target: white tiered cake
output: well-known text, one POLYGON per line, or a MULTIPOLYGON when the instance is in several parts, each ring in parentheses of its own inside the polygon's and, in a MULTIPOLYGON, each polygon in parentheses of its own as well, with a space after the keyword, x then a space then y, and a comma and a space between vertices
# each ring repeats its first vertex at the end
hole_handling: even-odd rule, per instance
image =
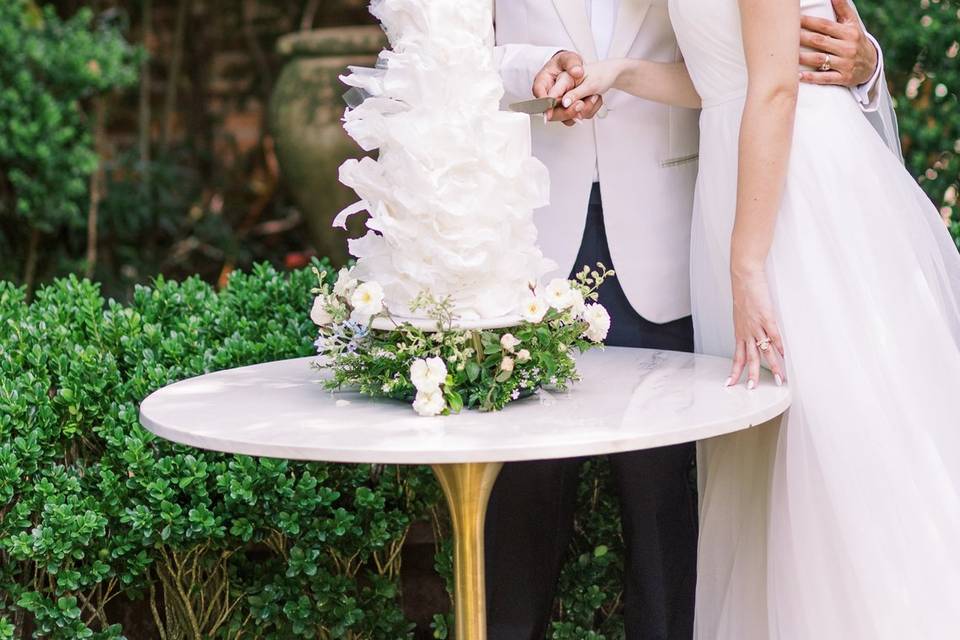
POLYGON ((378 70, 356 69, 342 80, 369 96, 345 115, 345 129, 367 151, 379 149, 379 159, 348 160, 340 169, 340 181, 354 189, 362 200, 342 213, 334 224, 343 225, 352 213, 368 211, 367 234, 350 242, 350 251, 358 260, 352 275, 359 281, 375 281, 383 288, 385 309, 396 319, 417 323, 417 313, 410 311, 411 300, 426 292, 438 299, 449 298, 459 326, 507 326, 519 320, 518 311, 534 283, 554 267, 538 250, 532 212, 548 203, 549 177, 545 166, 531 155, 529 116, 500 111, 503 86, 493 60, 493 20, 491 0, 374 0, 370 10, 383 23, 392 47, 381 54, 378 70))

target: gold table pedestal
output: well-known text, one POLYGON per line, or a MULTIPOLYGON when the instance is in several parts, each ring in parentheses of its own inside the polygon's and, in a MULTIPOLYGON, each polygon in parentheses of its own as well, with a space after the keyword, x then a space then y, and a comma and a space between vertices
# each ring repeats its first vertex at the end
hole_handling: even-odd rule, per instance
POLYGON ((454 540, 455 614, 455 640, 486 640, 486 613, 484 547, 484 527, 487 507, 493 487, 503 463, 461 463, 457 464, 439 464, 432 467, 446 497, 451 516, 454 540))

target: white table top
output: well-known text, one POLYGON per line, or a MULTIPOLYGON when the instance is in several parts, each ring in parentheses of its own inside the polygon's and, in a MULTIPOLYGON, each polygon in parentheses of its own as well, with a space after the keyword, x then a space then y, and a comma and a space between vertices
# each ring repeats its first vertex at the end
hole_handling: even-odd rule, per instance
POLYGON ((583 380, 568 393, 544 392, 512 404, 499 414, 468 411, 449 417, 421 418, 405 402, 371 399, 352 392, 329 393, 319 385, 320 373, 311 367, 312 358, 289 360, 219 372, 179 382, 150 395, 141 405, 141 422, 149 430, 166 439, 204 449, 257 456, 331 462, 424 464, 464 462, 491 462, 573 457, 631 451, 704 439, 759 425, 783 413, 791 403, 788 388, 777 388, 768 376, 755 391, 722 386, 729 373, 729 362, 719 358, 650 350, 610 348, 580 357, 583 380))

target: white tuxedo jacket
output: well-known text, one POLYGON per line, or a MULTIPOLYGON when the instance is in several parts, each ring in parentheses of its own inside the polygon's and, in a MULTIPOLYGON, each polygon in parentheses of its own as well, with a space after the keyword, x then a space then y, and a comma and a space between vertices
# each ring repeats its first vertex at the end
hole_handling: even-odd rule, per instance
MULTIPOLYGON (((533 119, 533 153, 549 167, 551 178, 551 205, 535 212, 540 244, 545 254, 559 264, 557 275, 567 276, 574 266, 581 241, 595 169, 599 166, 606 230, 618 280, 634 308, 645 318, 658 324, 687 316, 691 312, 689 274, 690 235, 698 144, 698 111, 665 106, 613 90, 605 97, 605 107, 596 119, 570 127, 533 119)), ((532 79, 559 49, 578 51, 588 63, 598 58, 584 0, 496 0, 497 54, 506 89, 505 103, 532 98, 532 79)), ((608 58, 637 58, 665 62, 679 61, 681 56, 668 15, 667 0, 622 0, 608 58)))
MULTIPOLYGON (((615 90, 606 95, 606 105, 597 118, 568 128, 560 123, 545 124, 535 117, 532 131, 534 154, 548 166, 551 176, 551 205, 535 212, 540 244, 545 254, 559 264, 557 275, 566 276, 574 266, 581 241, 595 169, 599 168, 608 241, 620 284, 634 309, 650 322, 665 323, 691 314, 689 274, 690 234, 699 140, 699 111, 652 103, 615 90)), ((506 90, 504 104, 531 98, 533 78, 557 50, 574 50, 588 62, 598 59, 584 0, 495 0, 497 59, 506 90)), ((682 59, 668 13, 667 0, 621 0, 608 58, 635 58, 672 63, 682 59)), ((868 92, 857 93, 862 105, 868 92)))

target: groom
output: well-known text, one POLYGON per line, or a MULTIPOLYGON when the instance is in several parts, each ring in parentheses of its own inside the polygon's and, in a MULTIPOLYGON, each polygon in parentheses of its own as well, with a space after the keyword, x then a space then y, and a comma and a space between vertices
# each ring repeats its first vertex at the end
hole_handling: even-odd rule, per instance
MULTIPOLYGON (((686 351, 694 349, 689 286, 689 242, 698 148, 698 112, 649 102, 615 91, 555 110, 533 126, 534 153, 551 169, 551 205, 537 212, 538 239, 546 255, 559 263, 562 275, 599 261, 616 269, 618 277, 605 284, 600 297, 613 319, 608 345, 686 351)), ((626 553, 624 583, 627 640, 685 640, 692 637, 697 535, 696 499, 689 482, 695 446, 685 445, 609 457, 619 493, 626 553)), ((506 464, 493 493, 486 528, 489 640, 543 640, 551 618, 557 582, 572 536, 581 459, 506 464)), ((673 62, 681 59, 664 0, 496 0, 497 55, 509 102, 547 96, 560 97, 583 78, 583 62, 626 57, 673 62)), ((876 43, 867 37, 845 0, 834 0, 839 22, 803 18, 801 64, 811 69, 804 81, 850 86, 866 110, 875 107, 871 89, 882 70, 876 43)))

